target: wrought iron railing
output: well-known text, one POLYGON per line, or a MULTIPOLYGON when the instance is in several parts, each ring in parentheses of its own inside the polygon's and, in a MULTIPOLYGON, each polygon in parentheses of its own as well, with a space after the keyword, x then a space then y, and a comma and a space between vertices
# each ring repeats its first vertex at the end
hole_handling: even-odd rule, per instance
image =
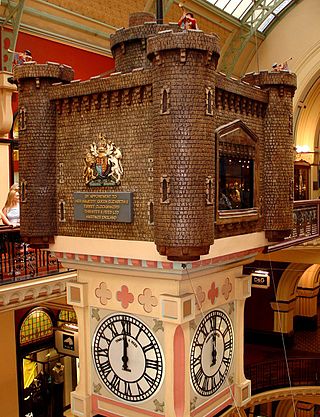
POLYGON ((21 240, 19 228, 11 228, 3 226, 0 226, 0 285, 9 283, 58 273, 60 270, 60 266, 58 260, 50 254, 50 252, 31 246, 21 240))
POLYGON ((320 235, 320 199, 316 200, 308 200, 294 201, 293 220, 293 229, 291 235, 282 242, 268 247, 267 252, 271 252, 302 243, 318 238, 320 235))
POLYGON ((247 378, 251 380, 251 386, 252 394, 257 394, 264 391, 277 388, 283 388, 291 386, 310 386, 319 385, 320 381, 320 358, 290 358, 286 361, 282 360, 264 362, 249 366, 245 368, 245 374, 247 378))

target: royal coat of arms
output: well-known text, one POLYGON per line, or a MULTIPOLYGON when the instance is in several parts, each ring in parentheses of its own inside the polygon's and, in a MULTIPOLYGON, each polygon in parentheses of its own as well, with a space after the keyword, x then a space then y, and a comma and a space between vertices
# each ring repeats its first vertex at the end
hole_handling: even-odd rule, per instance
POLYGON ((99 133, 99 139, 98 143, 94 142, 90 145, 90 149, 86 149, 86 154, 84 160, 85 166, 83 174, 87 186, 110 186, 119 185, 123 173, 123 169, 121 161, 122 157, 122 151, 110 140, 107 141, 105 135, 99 133))

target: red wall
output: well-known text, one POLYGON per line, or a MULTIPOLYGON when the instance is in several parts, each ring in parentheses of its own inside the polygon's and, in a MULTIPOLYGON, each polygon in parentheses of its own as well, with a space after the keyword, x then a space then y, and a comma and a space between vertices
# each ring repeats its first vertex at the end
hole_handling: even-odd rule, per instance
MULTIPOLYGON (((66 64, 70 66, 74 69, 75 73, 74 79, 86 80, 93 76, 101 74, 114 68, 114 62, 113 58, 105 56, 78 48, 70 46, 35 36, 20 32, 17 40, 16 51, 20 52, 28 49, 31 51, 33 59, 40 64, 48 62, 46 61, 56 62, 62 64, 66 64)), ((18 107, 17 97, 14 93, 12 106, 14 113, 18 107)), ((10 48, 9 42, 5 42, 5 47, 10 48)), ((5 33, 1 35, 5 37, 5 33)))
POLYGON ((40 64, 49 61, 70 65, 75 70, 75 79, 87 79, 105 72, 114 67, 114 62, 112 58, 101 55, 81 49, 27 34, 19 32, 16 48, 17 51, 23 51, 27 49, 31 51, 34 60, 40 64))
MULTIPOLYGON (((113 58, 109 57, 57 42, 21 32, 19 33, 15 50, 19 52, 29 49, 32 53, 33 59, 40 64, 45 63, 48 61, 55 62, 62 64, 66 64, 72 67, 75 72, 75 79, 80 79, 84 80, 94 76, 96 76, 114 68, 114 62, 113 58)), ((9 39, 6 35, 7 31, 5 30, 0 33, 1 39, 1 44, 7 49, 13 49, 9 39)))

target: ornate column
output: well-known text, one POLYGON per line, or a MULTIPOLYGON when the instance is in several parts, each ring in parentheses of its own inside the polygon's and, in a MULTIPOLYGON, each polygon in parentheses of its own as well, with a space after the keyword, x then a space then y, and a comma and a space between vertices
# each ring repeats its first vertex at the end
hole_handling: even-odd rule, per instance
POLYGON ((235 332, 235 352, 236 362, 234 375, 235 391, 234 395, 237 406, 242 406, 250 400, 251 396, 251 381, 247 380, 244 373, 244 346, 243 342, 244 338, 244 311, 246 298, 250 297, 251 295, 250 276, 241 276, 236 278, 235 283, 235 320, 234 324, 235 332))
POLYGON ((13 75, 9 72, 5 71, 0 71, 0 104, 1 102, 0 109, 0 137, 6 134, 10 131, 12 124, 13 120, 12 107, 12 93, 17 90, 16 86, 8 82, 8 78, 13 75))
POLYGON ((274 332, 284 333, 288 335, 293 332, 293 321, 295 304, 295 300, 291 300, 291 302, 272 302, 271 307, 274 312, 274 332))
MULTIPOLYGON (((0 138, 8 134, 11 128, 13 122, 12 103, 12 93, 16 90, 16 86, 8 82, 8 78, 12 75, 10 72, 2 71, 0 73, 0 138)), ((2 208, 5 201, 6 196, 8 192, 9 186, 9 165, 10 161, 9 154, 9 140, 7 144, 4 140, 0 145, 0 162, 2 171, 6 174, 1 178, 0 183, 0 193, 1 199, 0 203, 2 208)))
POLYGON ((89 396, 91 382, 90 375, 86 370, 90 369, 91 363, 90 346, 88 349, 88 341, 90 341, 90 331, 87 318, 89 314, 87 291, 87 283, 72 282, 67 284, 67 303, 73 306, 77 316, 79 333, 79 361, 80 365, 79 380, 76 390, 71 393, 71 408, 73 415, 80 417, 86 417, 91 415, 91 407, 90 394, 89 396))

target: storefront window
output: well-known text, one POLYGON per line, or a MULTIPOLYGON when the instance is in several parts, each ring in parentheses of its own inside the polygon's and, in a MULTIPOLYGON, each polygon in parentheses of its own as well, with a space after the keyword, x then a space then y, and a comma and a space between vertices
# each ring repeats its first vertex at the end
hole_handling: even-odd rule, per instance
POLYGON ((219 210, 243 209, 252 208, 253 206, 253 172, 254 162, 252 159, 222 155, 220 156, 219 195, 219 210))

